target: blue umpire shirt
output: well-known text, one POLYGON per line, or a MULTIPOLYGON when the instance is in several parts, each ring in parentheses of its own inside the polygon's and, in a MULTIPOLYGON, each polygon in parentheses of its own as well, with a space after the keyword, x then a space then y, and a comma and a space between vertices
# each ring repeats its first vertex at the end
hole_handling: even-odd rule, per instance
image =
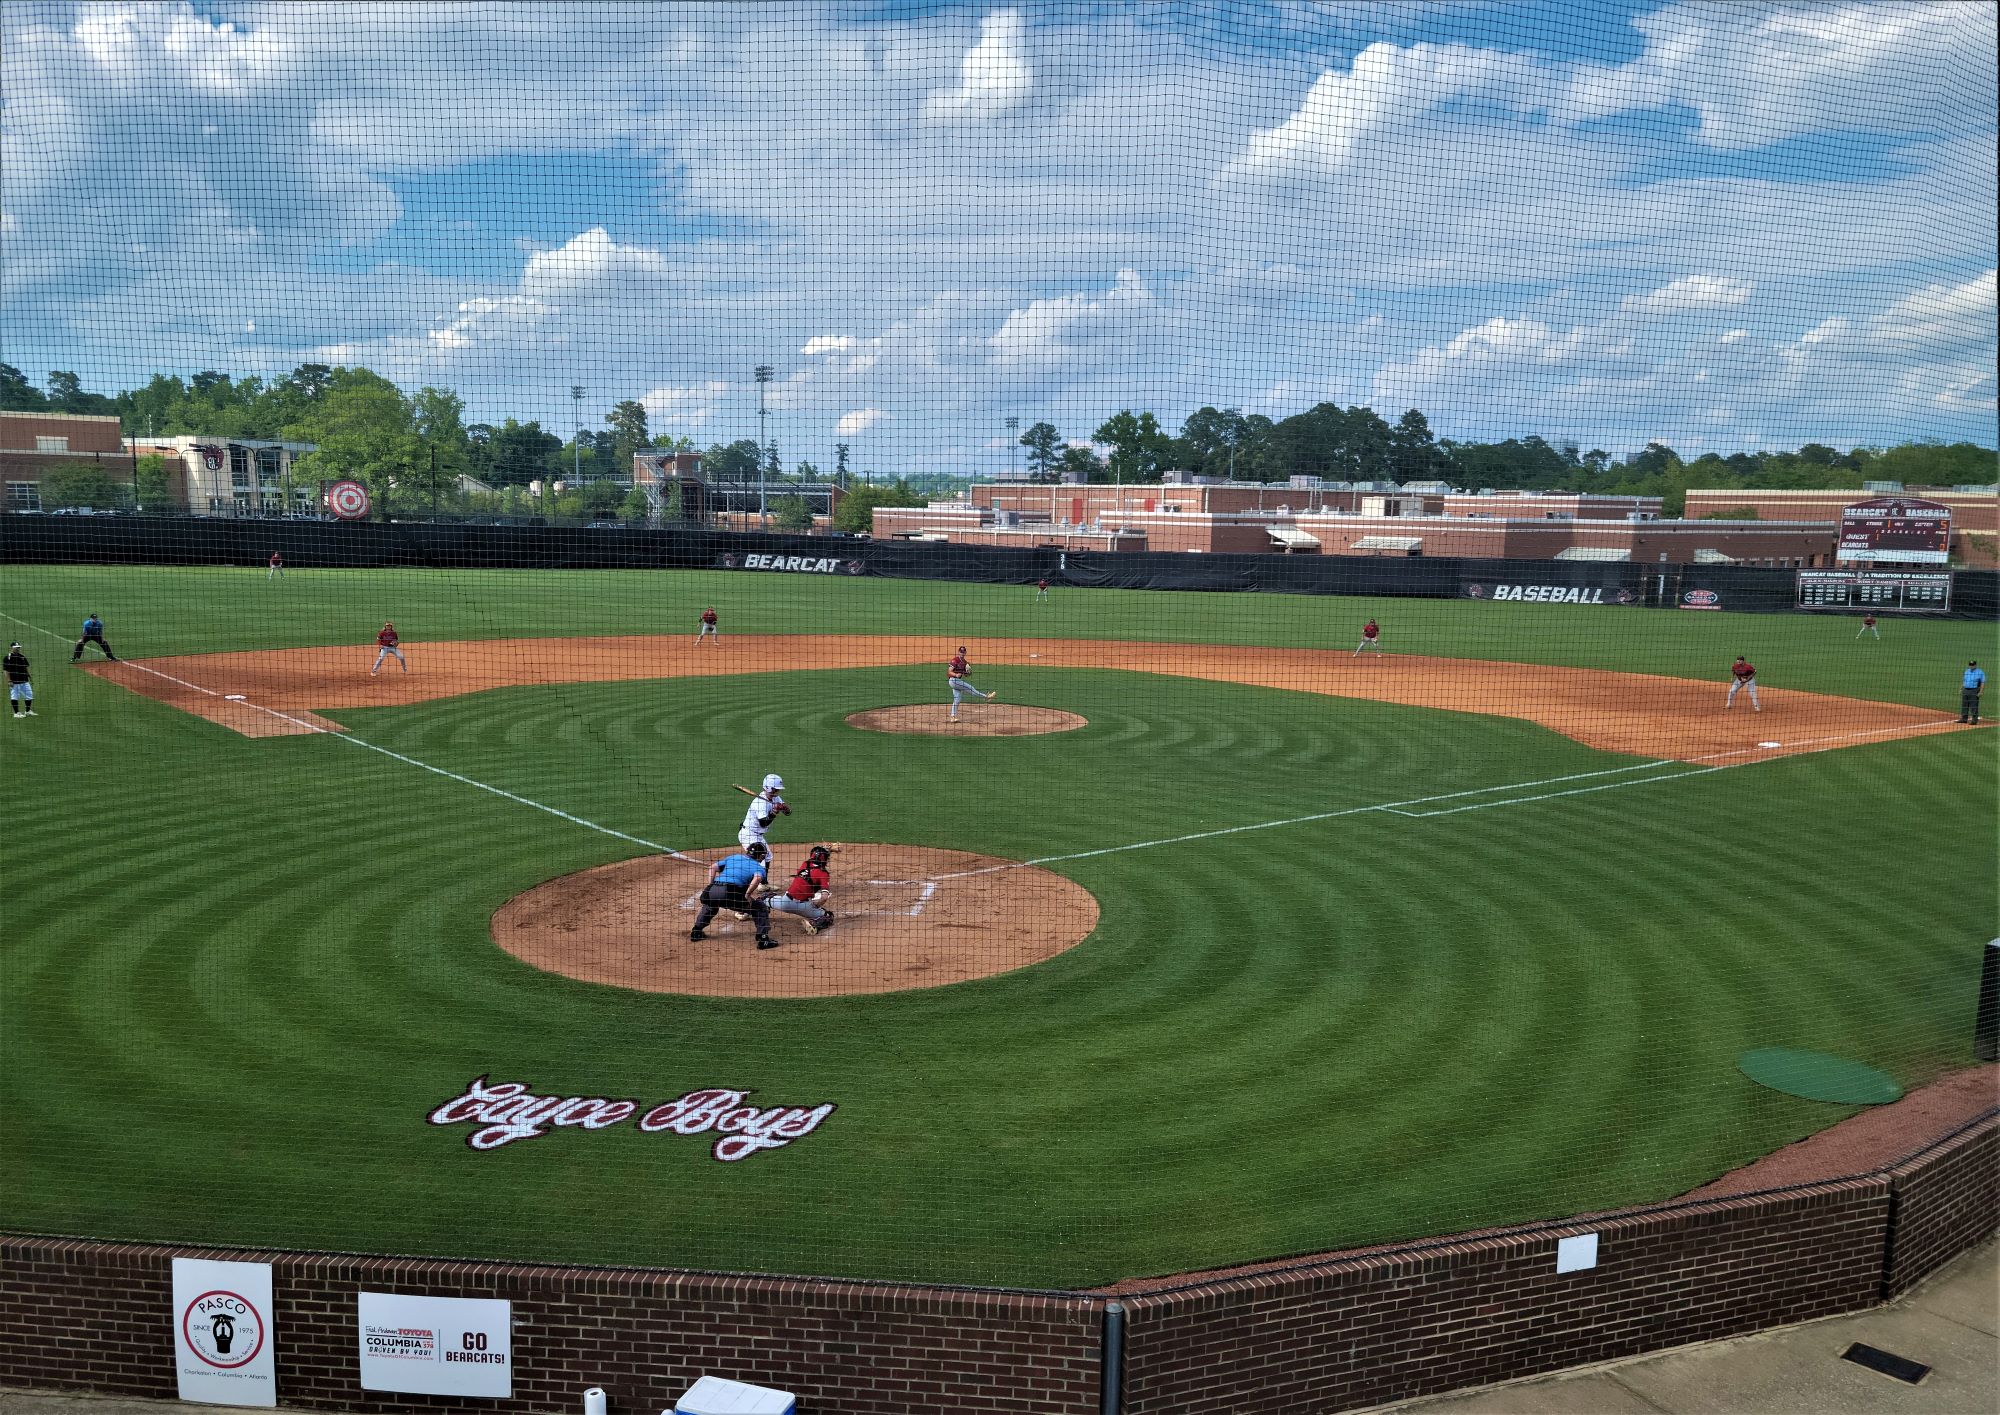
POLYGON ((1963 685, 1965 689, 1977 690, 1982 689, 1986 678, 1984 671, 1976 666, 1971 666, 1964 672, 1963 685))
POLYGON ((767 878, 767 865, 759 862, 744 854, 735 854, 722 861, 720 871, 716 877, 716 882, 745 889, 751 880, 767 878))

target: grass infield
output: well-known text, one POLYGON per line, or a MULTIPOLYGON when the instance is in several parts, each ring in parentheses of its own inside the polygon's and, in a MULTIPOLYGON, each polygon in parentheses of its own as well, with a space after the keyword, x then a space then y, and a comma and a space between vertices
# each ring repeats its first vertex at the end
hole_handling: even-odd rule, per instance
MULTIPOLYGON (((107 1237, 1069 1286, 1666 1198, 1851 1112, 1758 1088, 1735 1069, 1744 1051, 1782 1045, 1857 1059, 1912 1087, 1967 1058, 1979 944, 1995 932, 1993 746, 1983 732, 1879 744, 1584 795, 1418 819, 1375 812, 1059 862, 1104 911, 1086 943, 1037 968, 930 992, 781 1002, 638 995, 537 973, 491 946, 486 920, 505 899, 551 876, 630 856, 636 847, 328 736, 248 740, 63 666, 65 644, 0 620, 34 657, 40 716, 6 725, 0 1183, 9 1228, 107 1237), (666 1100, 699 1086, 754 1088, 758 1103, 838 1104, 818 1131, 786 1147, 719 1165, 702 1138, 567 1129, 480 1154, 423 1117, 480 1073, 555 1093, 666 1100)), ((618 830, 677 846, 726 843, 741 812, 726 784, 778 769, 822 838, 903 841, 1024 859, 1631 765, 1524 722, 1136 673, 1007 669, 993 676, 1009 702, 1081 712, 1090 725, 1058 736, 959 740, 853 731, 848 713, 937 697, 937 668, 891 668, 507 689, 403 708, 331 713, 363 740, 618 830)), ((1393 650, 1715 678, 1742 651, 1770 685, 1954 709, 1958 667, 1990 654, 1990 624, 1889 620, 1877 645, 1847 620, 1435 601, 1062 591, 747 574, 263 571, 9 567, 0 612, 66 636, 94 609, 122 657, 367 641, 394 617, 421 672, 423 640, 684 631, 713 602, 726 632, 995 634, 1341 647, 1373 613, 1393 650)))

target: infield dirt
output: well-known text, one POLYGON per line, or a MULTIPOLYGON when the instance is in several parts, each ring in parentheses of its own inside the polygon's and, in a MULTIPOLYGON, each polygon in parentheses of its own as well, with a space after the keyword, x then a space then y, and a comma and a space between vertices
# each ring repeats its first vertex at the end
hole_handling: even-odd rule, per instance
MULTIPOLYGON (((1497 661, 1388 654, 1352 658, 1348 651, 1091 640, 989 639, 965 641, 979 669, 1119 669, 1529 720, 1599 750, 1688 761, 1787 755, 1958 728, 1941 711, 1764 686, 1762 711, 1724 710, 1725 682, 1497 661)), ((185 656, 90 665, 87 671, 250 736, 290 735, 327 729, 314 710, 404 705, 504 687, 934 664, 944 702, 944 663, 956 641, 888 636, 742 636, 703 646, 680 635, 404 643, 412 671, 369 675, 374 644, 185 656)), ((1031 679, 1015 678, 1001 683, 1014 697, 1031 679)))
MULTIPOLYGON (((802 997, 893 992, 969 981, 1041 963, 1077 945, 1096 928, 1100 907, 1083 886, 1046 870, 968 852, 902 845, 842 844, 832 866, 834 926, 811 936, 796 916, 773 915, 774 950, 756 949, 753 924, 720 913, 699 942, 687 939, 706 872, 703 862, 651 854, 551 879, 509 900, 493 916, 490 933, 499 947, 542 971, 641 991, 735 997, 802 997)), ((807 846, 777 847, 772 878, 783 881, 807 846)), ((708 859, 730 853, 731 847, 703 852, 708 859)))

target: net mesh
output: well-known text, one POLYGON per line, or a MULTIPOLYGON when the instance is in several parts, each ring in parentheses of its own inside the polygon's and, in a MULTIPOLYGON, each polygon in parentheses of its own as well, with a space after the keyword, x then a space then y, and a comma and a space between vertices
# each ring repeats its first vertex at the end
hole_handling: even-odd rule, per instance
POLYGON ((1994 652, 1994 10, 1984 6, 342 6, 6 5, 0 637, 20 640, 6 735, 3 1215, 11 1229, 96 1237, 1072 1288, 1673 1198, 1852 1112, 1756 1086, 1737 1064, 1759 1048, 1824 1053, 1915 1089, 1969 1064, 1980 946, 1995 933, 1993 760, 1967 676, 1994 652))

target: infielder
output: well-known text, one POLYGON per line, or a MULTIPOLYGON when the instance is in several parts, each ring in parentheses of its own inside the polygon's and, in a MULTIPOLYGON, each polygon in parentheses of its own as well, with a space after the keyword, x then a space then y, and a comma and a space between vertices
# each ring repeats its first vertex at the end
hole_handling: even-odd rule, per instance
POLYGON ((1753 709, 1761 713, 1758 697, 1755 667, 1739 654, 1731 667, 1732 680, 1724 708, 1733 708, 1734 701, 1739 691, 1746 690, 1753 709))
POLYGON ((713 607, 707 607, 700 616, 700 626, 697 637, 697 644, 710 639, 719 639, 719 629, 717 613, 713 607))
POLYGON ((834 916, 823 904, 830 895, 829 847, 816 845, 788 883, 784 893, 771 896, 769 907, 773 912, 797 915, 802 919, 808 934, 817 934, 833 924, 834 916))
POLYGON ((754 923, 758 949, 767 949, 779 946, 770 933, 770 911, 766 899, 769 850, 760 842, 748 845, 743 853, 726 857, 710 867, 709 880, 700 895, 702 907, 689 934, 690 942, 702 941, 706 927, 722 909, 748 915, 754 923))
POLYGON ((8 681, 11 713, 17 717, 32 717, 37 715, 33 706, 34 696, 30 674, 30 664, 21 644, 15 641, 0 664, 8 681))
POLYGON ((766 834, 778 815, 791 813, 790 808, 782 799, 783 781, 779 775, 771 774, 763 778, 761 792, 752 798, 738 833, 739 844, 747 850, 751 845, 766 846, 766 834))
POLYGON ((984 692, 971 684, 968 677, 969 665, 966 647, 961 645, 951 660, 948 671, 948 685, 952 697, 950 713, 950 720, 957 721, 960 701, 968 694, 990 701, 997 694, 993 692, 984 692))
POLYGON ((1381 653, 1380 636, 1380 628, 1375 619, 1370 618, 1363 627, 1361 641, 1352 655, 1357 658, 1364 649, 1381 653))
POLYGON ((71 662, 75 663, 80 661, 85 645, 93 643, 100 649, 106 659, 110 661, 117 661, 117 657, 104 638, 102 620, 92 611, 83 622, 82 635, 74 646, 71 662))
POLYGON ((371 677, 377 672, 386 658, 392 656, 397 660, 406 674, 408 670, 407 661, 399 646, 400 638, 392 622, 386 621, 377 637, 378 654, 371 671, 371 677))

